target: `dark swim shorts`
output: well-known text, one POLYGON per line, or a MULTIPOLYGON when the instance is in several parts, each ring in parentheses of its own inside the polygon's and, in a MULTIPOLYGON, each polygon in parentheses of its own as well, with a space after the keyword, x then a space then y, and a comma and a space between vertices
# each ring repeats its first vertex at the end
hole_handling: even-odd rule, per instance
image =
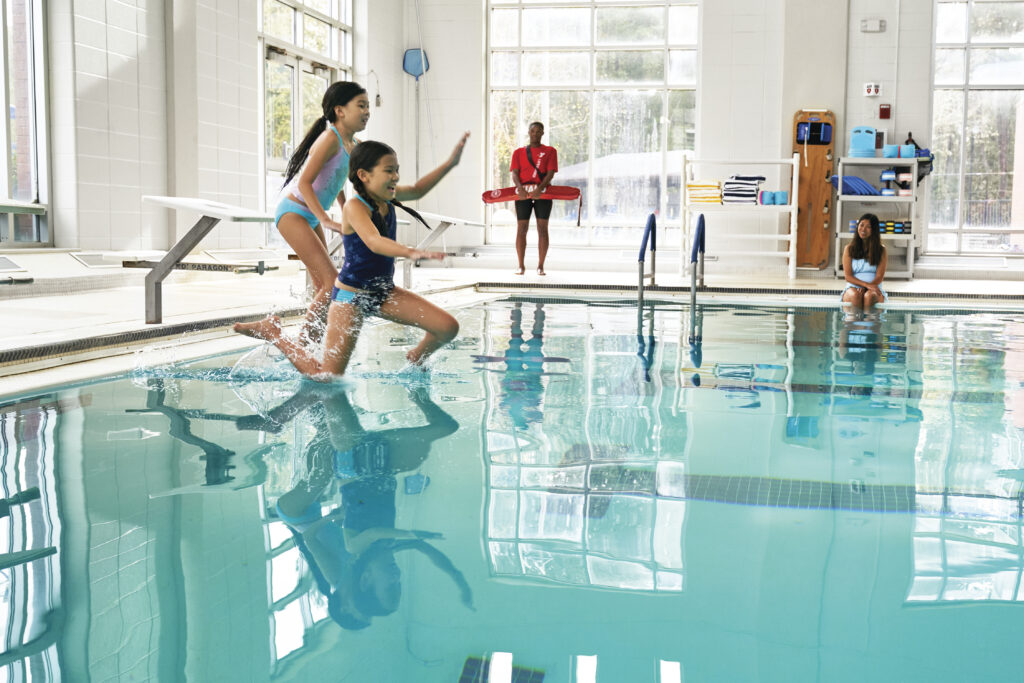
POLYGON ((518 220, 529 220, 532 211, 538 219, 544 220, 549 218, 551 214, 553 205, 553 200, 547 199, 528 199, 524 200, 515 200, 516 215, 518 220))

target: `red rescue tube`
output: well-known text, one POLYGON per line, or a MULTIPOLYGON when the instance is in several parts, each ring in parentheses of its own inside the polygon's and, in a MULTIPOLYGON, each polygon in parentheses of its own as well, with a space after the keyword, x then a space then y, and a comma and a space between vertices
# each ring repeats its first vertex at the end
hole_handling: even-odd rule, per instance
MULTIPOLYGON (((579 188, 570 186, 551 185, 541 194, 540 199, 559 200, 579 200, 577 225, 580 225, 582 202, 581 192, 579 188)), ((515 200, 519 198, 515 186, 486 191, 482 194, 482 198, 485 203, 501 203, 515 200)), ((528 192, 533 186, 523 186, 528 192)))

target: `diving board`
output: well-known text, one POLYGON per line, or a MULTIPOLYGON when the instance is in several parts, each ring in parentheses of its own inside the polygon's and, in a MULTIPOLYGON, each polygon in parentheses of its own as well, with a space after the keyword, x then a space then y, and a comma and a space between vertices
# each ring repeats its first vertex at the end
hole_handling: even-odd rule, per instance
MULTIPOLYGON (((162 282, 173 269, 190 268, 191 264, 180 263, 220 221, 272 223, 275 217, 267 213, 199 198, 144 195, 142 201, 179 211, 188 211, 200 214, 200 218, 193 226, 167 253, 158 263, 124 264, 128 267, 152 267, 145 279, 145 323, 150 324, 162 323, 162 282)), ((202 270, 234 270, 234 268, 216 268, 211 264, 202 264, 202 270)), ((266 269, 262 265, 257 267, 259 273, 266 269)))
MULTIPOLYGON (((420 210, 420 215, 430 222, 437 221, 438 225, 430 231, 426 237, 413 247, 418 250, 426 250, 449 229, 456 226, 484 227, 483 223, 441 215, 420 210)), ((403 273, 402 280, 402 288, 411 289, 411 271, 416 262, 410 259, 405 259, 402 264, 403 273)))

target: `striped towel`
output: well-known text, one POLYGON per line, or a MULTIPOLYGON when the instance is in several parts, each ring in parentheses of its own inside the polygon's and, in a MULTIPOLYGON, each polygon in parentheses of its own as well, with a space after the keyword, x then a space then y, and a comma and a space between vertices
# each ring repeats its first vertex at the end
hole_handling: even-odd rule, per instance
POLYGON ((722 204, 757 204, 757 199, 760 183, 767 179, 763 176, 733 175, 723 183, 722 204))

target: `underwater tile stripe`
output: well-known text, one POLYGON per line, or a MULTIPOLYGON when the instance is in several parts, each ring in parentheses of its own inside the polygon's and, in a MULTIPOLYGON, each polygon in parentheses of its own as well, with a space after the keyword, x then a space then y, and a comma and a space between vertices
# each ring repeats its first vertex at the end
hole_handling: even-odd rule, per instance
POLYGON ((697 475, 683 475, 683 498, 689 500, 789 508, 826 509, 879 512, 910 512, 915 510, 915 487, 907 485, 880 485, 852 482, 844 484, 828 482, 744 476, 697 475))
MULTIPOLYGON (((833 385, 802 383, 784 384, 752 381, 744 382, 719 378, 719 382, 713 385, 688 385, 686 389, 766 391, 782 392, 788 389, 796 393, 829 394, 841 398, 865 399, 882 398, 891 398, 909 401, 934 401, 942 403, 993 404, 1003 405, 1007 393, 988 391, 947 391, 932 389, 889 387, 869 385, 833 385)), ((700 370, 687 369, 689 373, 700 374, 700 370)))
MULTIPOLYGON (((662 490, 662 484, 657 485, 658 493, 654 493, 655 486, 653 477, 639 489, 618 490, 614 484, 608 488, 591 486, 587 491, 592 495, 655 496, 662 499, 668 499, 791 508, 848 510, 882 512, 916 512, 916 489, 914 485, 869 484, 855 480, 846 483, 750 476, 683 474, 672 478, 671 491, 662 490)), ((575 488, 549 487, 545 491, 577 494, 581 491, 575 488)))
MULTIPOLYGON (((238 322, 249 322, 261 319, 266 315, 262 313, 245 316, 237 316, 161 326, 151 328, 63 341, 0 351, 0 366, 21 362, 110 347, 125 346, 153 340, 223 327, 238 322)), ((276 313, 284 318, 297 317, 305 314, 305 309, 296 308, 276 313)))
MULTIPOLYGON (((487 683, 490 679, 490 658, 468 657, 465 662, 457 683, 487 683)), ((543 683, 545 672, 538 670, 530 669, 513 665, 511 683, 543 683)))

